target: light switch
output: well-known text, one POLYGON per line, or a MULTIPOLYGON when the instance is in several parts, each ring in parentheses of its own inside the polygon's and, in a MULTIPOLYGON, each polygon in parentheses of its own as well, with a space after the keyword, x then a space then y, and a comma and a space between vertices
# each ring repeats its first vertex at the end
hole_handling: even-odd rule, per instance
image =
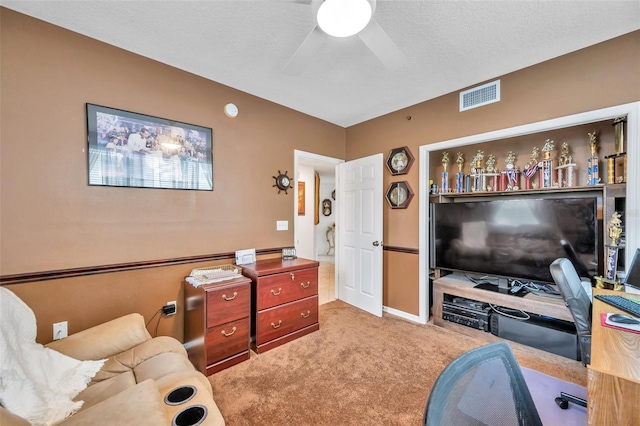
POLYGON ((288 221, 277 221, 276 224, 276 229, 279 231, 284 231, 288 230, 288 221))

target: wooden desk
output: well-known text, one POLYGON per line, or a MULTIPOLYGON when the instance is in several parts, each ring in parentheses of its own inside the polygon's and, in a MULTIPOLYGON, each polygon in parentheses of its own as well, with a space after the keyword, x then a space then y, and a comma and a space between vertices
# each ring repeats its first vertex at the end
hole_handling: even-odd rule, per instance
MULTIPOLYGON (((591 363, 588 367, 588 425, 640 425, 640 334, 610 328, 602 326, 600 320, 600 314, 604 312, 624 312, 594 298, 592 309, 592 336, 591 363)), ((613 291, 594 288, 594 294, 614 294, 627 296, 627 294, 613 291)), ((640 297, 640 296, 628 294, 629 297, 640 297)))

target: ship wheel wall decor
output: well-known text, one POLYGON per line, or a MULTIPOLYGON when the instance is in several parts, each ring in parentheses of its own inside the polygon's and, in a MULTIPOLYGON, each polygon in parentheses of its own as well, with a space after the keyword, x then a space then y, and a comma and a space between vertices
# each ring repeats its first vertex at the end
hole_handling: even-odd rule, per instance
POLYGON ((287 190, 294 187, 291 184, 291 180, 288 176, 288 171, 283 172, 282 174, 280 170, 278 170, 278 175, 276 176, 272 176, 275 180, 275 184, 271 186, 279 188, 278 189, 278 194, 282 191, 284 191, 286 195, 287 194, 287 190))

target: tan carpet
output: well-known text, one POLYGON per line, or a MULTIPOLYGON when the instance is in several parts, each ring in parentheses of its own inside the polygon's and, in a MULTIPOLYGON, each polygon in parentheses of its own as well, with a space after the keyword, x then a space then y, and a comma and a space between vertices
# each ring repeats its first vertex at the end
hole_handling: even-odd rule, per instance
MULTIPOLYGON (((388 314, 378 319, 339 300, 320 306, 320 330, 277 348, 259 355, 252 353, 251 359, 209 377, 214 391, 214 398, 229 426, 246 425, 420 425, 431 387, 444 367, 463 352, 488 342, 431 325, 419 325, 388 314)), ((586 387, 586 369, 577 362, 515 344, 512 347, 521 365, 586 387)))

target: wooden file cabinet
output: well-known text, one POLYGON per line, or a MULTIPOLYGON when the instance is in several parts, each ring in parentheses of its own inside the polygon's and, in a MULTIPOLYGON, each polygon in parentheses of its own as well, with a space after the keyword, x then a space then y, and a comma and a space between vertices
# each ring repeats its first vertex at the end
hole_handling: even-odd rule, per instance
POLYGON ((318 316, 318 262, 299 258, 290 260, 272 259, 258 261, 252 264, 243 265, 243 274, 252 279, 252 309, 251 332, 254 348, 257 353, 261 353, 319 329, 318 316))
POLYGON ((190 359, 197 369, 207 376, 246 360, 250 357, 249 348, 251 281, 244 277, 195 287, 190 284, 185 283, 185 345, 190 359))

